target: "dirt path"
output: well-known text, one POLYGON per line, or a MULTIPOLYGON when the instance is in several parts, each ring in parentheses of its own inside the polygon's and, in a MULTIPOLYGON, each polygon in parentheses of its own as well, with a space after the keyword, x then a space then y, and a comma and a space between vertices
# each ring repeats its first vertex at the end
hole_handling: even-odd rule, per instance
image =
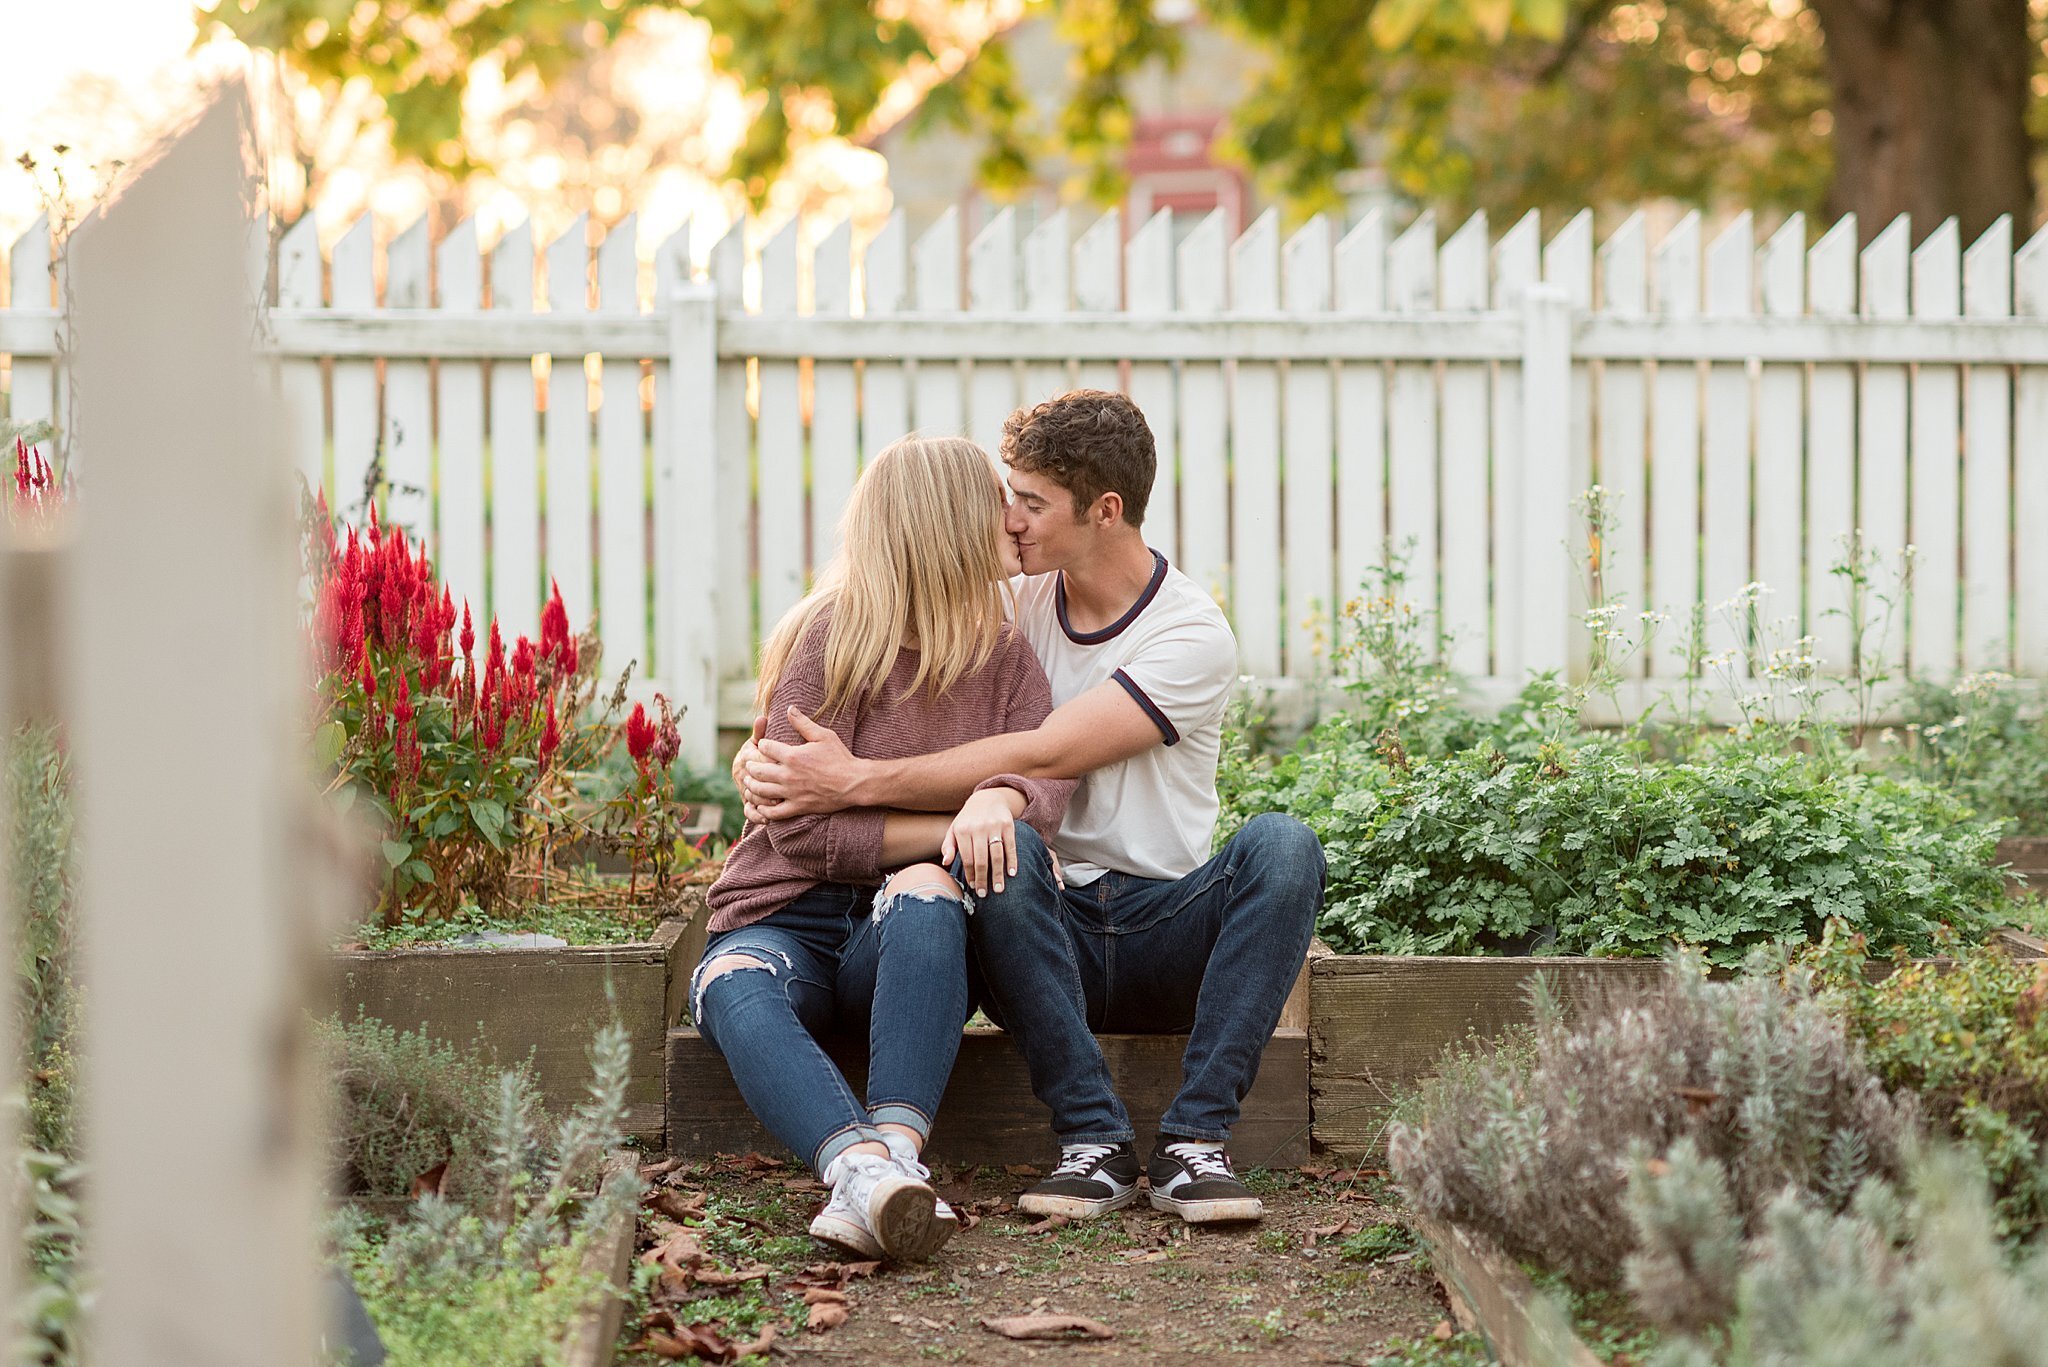
POLYGON ((619 1361, 637 1367, 675 1359, 688 1350, 720 1362, 774 1334, 767 1353, 786 1362, 1022 1364, 1051 1359, 1170 1364, 1227 1356, 1249 1363, 1461 1363, 1486 1361, 1474 1342, 1448 1333, 1443 1301, 1380 1176, 1370 1172, 1257 1173, 1250 1180, 1268 1204, 1266 1220, 1254 1226, 1198 1231, 1142 1205, 1092 1223, 1039 1222, 1015 1211, 1011 1201, 1035 1174, 987 1169, 938 1172, 940 1190, 972 1223, 936 1259, 923 1265, 876 1267, 828 1263, 803 1232, 825 1192, 800 1169, 752 1156, 655 1172, 640 1227, 641 1293, 628 1312, 619 1361), (1013 1342, 983 1326, 983 1320, 1027 1315, 1074 1315, 1097 1322, 1109 1338, 1013 1342), (831 1328, 806 1329, 813 1317, 831 1328))

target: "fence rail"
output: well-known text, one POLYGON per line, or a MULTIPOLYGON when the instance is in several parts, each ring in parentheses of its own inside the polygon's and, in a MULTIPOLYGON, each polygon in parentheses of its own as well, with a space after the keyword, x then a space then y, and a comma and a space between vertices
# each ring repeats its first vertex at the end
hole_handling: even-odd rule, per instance
MULTIPOLYGON (((1510 693, 1530 669, 1585 670, 1588 542, 1571 500, 1597 480, 1618 513, 1598 552, 1608 594, 1680 619, 1761 580, 1788 639, 1807 633, 1827 670, 1850 666, 1852 586, 1838 568, 1850 536, 1891 568, 1913 547, 1887 661, 1929 678, 1989 669, 2048 676, 2048 233, 2016 249, 2005 221, 1965 250, 1951 221, 1914 246, 1903 218, 1859 249, 1852 218, 1813 239, 1796 215, 1760 244, 1746 213, 1707 241, 1695 214, 1652 241, 1640 213, 1599 244, 1584 213, 1546 239, 1533 214, 1495 238, 1481 215, 1441 240, 1429 214, 1396 234, 1376 215, 1342 233, 1318 217, 1287 237, 1269 214, 1232 242, 1216 214, 1190 225, 1162 212, 1129 232, 1114 212, 1074 235, 1063 213, 1026 232, 1005 212, 968 241, 950 212, 913 241, 900 214, 857 252, 845 223, 812 244, 794 222, 767 236, 737 224, 697 261, 680 231, 643 258, 632 218, 596 238, 584 219, 538 250, 524 225, 483 253, 472 223, 433 243, 420 223, 380 247, 358 221, 323 261, 310 221, 280 239, 264 338, 291 420, 293 461, 347 505, 375 466, 392 487, 388 514, 426 537, 457 593, 530 633, 551 578, 578 619, 598 615, 609 669, 637 659, 641 681, 688 702, 687 745, 707 758, 719 724, 744 723, 755 643, 832 549, 838 512, 862 462, 903 431, 964 433, 994 450, 1010 410, 1074 384, 1127 389, 1149 416, 1162 454, 1147 536, 1227 606, 1250 676, 1301 682, 1317 669, 1315 613, 1349 597, 1390 545, 1410 546, 1407 589, 1452 632, 1448 661, 1490 698, 1510 693)), ((12 253, 13 305, 0 313, 17 417, 57 412, 62 369, 48 245, 31 234, 12 253)), ((1629 660, 1631 696, 1652 697, 1683 671, 1662 649, 1629 660)), ((1735 622, 1713 618, 1713 649, 1746 644, 1735 622)))

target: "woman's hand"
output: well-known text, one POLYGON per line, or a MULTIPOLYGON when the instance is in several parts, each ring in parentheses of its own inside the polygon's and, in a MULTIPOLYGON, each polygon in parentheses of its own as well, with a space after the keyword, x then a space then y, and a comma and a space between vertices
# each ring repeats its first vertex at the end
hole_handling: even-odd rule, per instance
POLYGON ((949 864, 957 852, 961 860, 966 884, 975 895, 987 895, 991 882, 996 893, 1004 890, 1006 877, 1017 873, 1016 819, 1026 805, 1025 795, 1007 786, 979 790, 971 794, 949 828, 941 846, 940 863, 949 864))

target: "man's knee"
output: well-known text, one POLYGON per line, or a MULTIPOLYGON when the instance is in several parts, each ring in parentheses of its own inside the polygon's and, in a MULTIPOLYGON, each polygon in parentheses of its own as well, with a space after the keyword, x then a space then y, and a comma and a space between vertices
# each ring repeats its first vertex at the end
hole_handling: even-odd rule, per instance
POLYGON ((1326 868, 1324 852, 1314 832, 1297 818, 1281 813, 1262 813, 1248 821, 1233 840, 1242 844, 1241 860, 1258 864, 1263 871, 1273 876, 1296 880, 1313 889, 1320 900, 1326 868))

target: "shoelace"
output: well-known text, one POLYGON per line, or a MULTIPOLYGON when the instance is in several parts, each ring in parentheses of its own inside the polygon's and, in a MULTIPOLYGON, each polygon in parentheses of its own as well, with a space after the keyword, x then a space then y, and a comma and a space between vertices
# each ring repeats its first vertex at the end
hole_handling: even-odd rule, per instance
POLYGON ((1056 1177, 1084 1176, 1101 1159, 1111 1155, 1116 1151, 1113 1145, 1083 1144, 1063 1148, 1061 1161, 1052 1174, 1056 1177))
POLYGON ((1181 1161, 1196 1179, 1234 1179, 1226 1152, 1220 1149, 1176 1144, 1167 1146, 1167 1153, 1181 1161))

